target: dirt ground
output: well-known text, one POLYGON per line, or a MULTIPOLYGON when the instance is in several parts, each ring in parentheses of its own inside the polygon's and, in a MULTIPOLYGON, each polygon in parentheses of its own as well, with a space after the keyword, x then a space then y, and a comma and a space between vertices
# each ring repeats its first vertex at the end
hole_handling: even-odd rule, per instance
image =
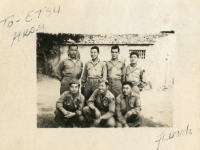
MULTIPOLYGON (((142 105, 142 111, 144 118, 142 127, 172 127, 173 125, 173 87, 171 87, 163 91, 153 90, 143 91, 140 93, 142 105)), ((40 128, 54 128, 58 127, 54 120, 54 113, 56 101, 57 101, 59 97, 59 93, 60 83, 58 80, 44 76, 39 75, 38 77, 37 88, 37 111, 38 109, 37 116, 37 127, 40 128)))

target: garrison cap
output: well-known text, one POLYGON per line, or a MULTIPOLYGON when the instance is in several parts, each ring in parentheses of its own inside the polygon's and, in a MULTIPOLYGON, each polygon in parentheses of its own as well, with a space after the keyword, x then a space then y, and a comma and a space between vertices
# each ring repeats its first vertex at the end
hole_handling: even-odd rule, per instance
POLYGON ((72 79, 69 84, 71 85, 72 84, 76 84, 80 85, 80 84, 79 80, 73 79, 72 79))
POLYGON ((107 79, 99 79, 99 83, 103 83, 104 81, 108 86, 109 84, 107 79))

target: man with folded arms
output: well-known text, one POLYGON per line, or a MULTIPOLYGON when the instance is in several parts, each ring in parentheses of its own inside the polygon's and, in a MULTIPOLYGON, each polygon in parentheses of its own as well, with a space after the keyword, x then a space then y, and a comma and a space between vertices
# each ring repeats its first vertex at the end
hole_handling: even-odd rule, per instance
POLYGON ((115 121, 113 116, 115 111, 115 100, 114 95, 108 90, 109 84, 108 86, 108 81, 105 79, 100 79, 99 82, 99 88, 95 90, 89 99, 88 98, 87 105, 89 106, 84 107, 83 110, 83 114, 86 120, 88 121, 89 125, 89 126, 104 127, 115 127, 115 121))
POLYGON ((117 120, 116 122, 116 126, 119 127, 130 127, 128 126, 138 127, 142 125, 142 118, 143 118, 141 114, 141 105, 140 98, 138 94, 132 91, 132 86, 133 86, 131 82, 127 81, 125 82, 123 82, 122 87, 122 94, 121 94, 116 98, 115 111, 115 116, 117 120))
POLYGON ((56 104, 56 108, 57 108, 55 112, 55 120, 59 126, 60 127, 65 127, 66 125, 70 125, 74 127, 79 127, 85 120, 82 114, 82 109, 84 105, 84 100, 85 102, 84 96, 79 92, 80 84, 78 80, 73 79, 73 80, 70 81, 70 89, 62 94, 58 100, 56 104))

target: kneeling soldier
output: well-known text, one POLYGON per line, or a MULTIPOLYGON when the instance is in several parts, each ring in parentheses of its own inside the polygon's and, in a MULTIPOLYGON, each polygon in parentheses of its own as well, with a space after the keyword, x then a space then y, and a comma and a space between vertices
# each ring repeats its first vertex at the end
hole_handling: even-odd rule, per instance
POLYGON ((60 127, 64 127, 67 125, 65 124, 70 124, 74 127, 80 126, 84 121, 85 120, 82 114, 82 107, 83 109, 85 99, 83 95, 79 92, 80 84, 78 80, 73 80, 69 82, 70 86, 70 90, 63 93, 60 97, 56 104, 56 108, 57 108, 55 112, 55 120, 60 127))
POLYGON ((116 126, 119 127, 127 127, 132 126, 136 127, 141 126, 142 122, 141 107, 141 105, 139 95, 131 90, 133 85, 132 84, 131 82, 125 81, 127 82, 123 82, 122 87, 122 94, 119 95, 116 99, 116 105, 115 110, 117 122, 116 121, 116 126))
POLYGON ((88 106, 84 107, 83 110, 83 114, 88 122, 97 127, 97 126, 106 127, 114 127, 115 125, 115 121, 113 115, 114 115, 115 107, 115 100, 114 95, 108 90, 109 84, 108 86, 108 81, 105 79, 100 79, 99 82, 99 88, 95 90, 91 96, 88 100, 87 103, 88 106))

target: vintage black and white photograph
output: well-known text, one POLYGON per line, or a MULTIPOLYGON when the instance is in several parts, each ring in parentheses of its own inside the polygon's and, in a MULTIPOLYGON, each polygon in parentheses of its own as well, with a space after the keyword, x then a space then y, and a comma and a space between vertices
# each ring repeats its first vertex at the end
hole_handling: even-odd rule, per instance
POLYGON ((171 31, 161 31, 157 33, 147 34, 143 35, 135 33, 131 34, 96 34, 50 33, 37 33, 36 49, 37 63, 37 128, 120 128, 153 127, 173 127, 173 97, 174 77, 174 66, 176 59, 176 46, 175 33, 172 29, 171 31))

